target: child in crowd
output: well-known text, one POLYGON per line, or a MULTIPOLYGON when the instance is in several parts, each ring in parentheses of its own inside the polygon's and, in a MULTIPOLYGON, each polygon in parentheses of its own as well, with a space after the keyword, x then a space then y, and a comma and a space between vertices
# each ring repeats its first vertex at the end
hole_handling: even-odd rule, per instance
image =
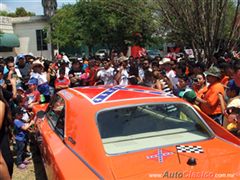
POLYGON ((62 67, 59 71, 59 76, 55 81, 54 83, 55 89, 56 92, 62 89, 68 88, 70 85, 70 80, 66 77, 65 76, 65 69, 63 68, 62 67))
POLYGON ((180 97, 184 97, 181 95, 187 91, 192 90, 189 86, 188 83, 188 77, 184 75, 179 75, 178 78, 178 85, 177 83, 178 87, 178 92, 179 90, 178 95, 180 97))
POLYGON ((16 108, 15 112, 14 127, 15 136, 17 156, 16 163, 18 168, 20 169, 24 169, 28 166, 26 165, 30 162, 27 160, 26 159, 27 155, 26 154, 26 148, 27 142, 26 144, 28 134, 27 130, 34 124, 34 121, 30 121, 30 123, 26 123, 22 120, 23 116, 23 112, 20 108, 16 108))
POLYGON ((23 86, 17 86, 17 95, 18 95, 24 98, 25 96, 25 92, 23 88, 21 87, 23 86))
POLYGON ((38 82, 37 79, 33 78, 29 80, 28 83, 28 89, 25 94, 27 99, 25 105, 25 107, 29 110, 30 108, 31 110, 33 106, 37 104, 39 104, 40 100, 40 94, 38 90, 37 91, 37 86, 38 82))
POLYGON ((15 101, 17 108, 20 108, 22 110, 23 114, 22 120, 25 122, 30 122, 31 118, 32 118, 31 116, 33 115, 32 112, 28 112, 26 108, 25 109, 26 98, 22 96, 18 95, 17 96, 15 100, 15 101))
POLYGON ((47 74, 44 70, 44 63, 39 60, 37 60, 33 62, 32 66, 32 70, 33 70, 30 76, 30 79, 37 79, 37 88, 41 95, 44 96, 44 103, 46 103, 50 101, 50 92, 49 85, 47 79, 47 74))

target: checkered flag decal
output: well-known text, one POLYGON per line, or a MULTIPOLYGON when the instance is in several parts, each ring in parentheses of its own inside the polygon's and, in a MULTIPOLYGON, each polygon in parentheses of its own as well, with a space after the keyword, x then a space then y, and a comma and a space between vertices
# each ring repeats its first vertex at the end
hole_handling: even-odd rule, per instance
POLYGON ((180 145, 176 146, 178 152, 191 153, 204 153, 204 152, 201 146, 189 146, 180 145))

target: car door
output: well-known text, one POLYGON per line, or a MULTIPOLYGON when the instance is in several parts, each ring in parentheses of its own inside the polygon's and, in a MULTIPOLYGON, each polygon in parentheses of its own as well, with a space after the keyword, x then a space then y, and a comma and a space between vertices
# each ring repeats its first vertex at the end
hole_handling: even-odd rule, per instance
POLYGON ((43 138, 42 147, 42 155, 45 162, 46 172, 49 179, 58 179, 59 176, 61 176, 61 171, 58 166, 56 162, 56 160, 59 156, 60 155, 56 153, 58 149, 62 148, 64 146, 63 142, 64 138, 65 124, 65 104, 64 100, 61 96, 57 95, 55 95, 55 96, 49 105, 49 106, 46 112, 46 121, 44 122, 42 134, 42 140, 43 138))

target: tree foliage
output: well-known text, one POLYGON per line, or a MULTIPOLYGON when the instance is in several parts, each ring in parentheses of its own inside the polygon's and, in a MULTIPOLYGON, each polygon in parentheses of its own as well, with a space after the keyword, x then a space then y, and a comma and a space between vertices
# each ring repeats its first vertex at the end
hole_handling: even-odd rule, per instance
POLYGON ((15 12, 11 13, 9 13, 6 11, 0 11, 0 16, 16 17, 20 17, 31 16, 35 16, 35 13, 26 11, 24 7, 18 7, 20 8, 16 8, 15 12))
POLYGON ((155 29, 152 14, 152 10, 144 7, 148 5, 148 0, 134 0, 130 1, 126 0, 119 1, 115 0, 97 0, 87 1, 82 0, 73 5, 67 5, 58 11, 51 21, 53 28, 52 34, 53 42, 61 47, 74 43, 80 45, 87 45, 90 49, 96 44, 102 44, 107 46, 111 49, 125 49, 129 42, 133 42, 132 35, 136 32, 144 33, 144 38, 148 44, 150 38, 155 29))
POLYGON ((66 5, 61 9, 57 10, 56 15, 52 17, 51 21, 52 27, 51 37, 52 43, 60 47, 63 47, 68 45, 72 45, 76 46, 80 45, 79 40, 79 36, 78 38, 79 31, 77 28, 78 20, 76 16, 75 15, 75 6, 73 5, 66 5))
POLYGON ((200 50, 203 50, 205 55, 208 60, 211 60, 215 52, 230 50, 236 45, 237 40, 240 36, 240 24, 235 22, 240 20, 239 12, 240 0, 236 1, 220 0, 200 0, 202 1, 194 0, 155 0, 155 5, 156 13, 161 21, 162 25, 167 33, 168 37, 172 37, 175 41, 179 41, 186 45, 190 45, 193 49, 197 50, 199 55, 201 54, 200 50))
POLYGON ((72 46, 87 45, 90 49, 96 44, 106 45, 110 49, 115 48, 124 49, 127 45, 135 43, 133 34, 137 32, 143 34, 143 45, 154 43, 154 40, 163 40, 165 37, 172 42, 179 42, 196 50, 200 60, 201 51, 204 51, 205 57, 210 60, 216 52, 230 50, 235 46, 240 35, 240 17, 239 12, 240 0, 175 0, 90 0, 82 0, 73 5, 66 5, 55 14, 51 21, 52 25, 52 42, 62 47, 71 45, 72 46))

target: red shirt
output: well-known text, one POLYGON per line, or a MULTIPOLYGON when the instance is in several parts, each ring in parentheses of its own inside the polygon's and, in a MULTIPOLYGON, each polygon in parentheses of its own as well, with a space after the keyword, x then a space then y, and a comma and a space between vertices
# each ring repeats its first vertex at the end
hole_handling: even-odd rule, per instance
POLYGON ((40 92, 37 90, 36 90, 32 92, 26 92, 25 96, 26 96, 27 100, 26 103, 27 108, 28 106, 28 105, 32 104, 30 103, 40 102, 40 92))
POLYGON ((87 68, 85 72, 89 73, 89 79, 88 77, 89 85, 92 86, 95 84, 95 77, 99 67, 95 66, 97 67, 90 68, 92 69, 87 68))
POLYGON ((70 80, 67 78, 65 77, 62 79, 57 78, 54 83, 55 87, 55 88, 59 86, 69 86, 70 84, 70 80))

